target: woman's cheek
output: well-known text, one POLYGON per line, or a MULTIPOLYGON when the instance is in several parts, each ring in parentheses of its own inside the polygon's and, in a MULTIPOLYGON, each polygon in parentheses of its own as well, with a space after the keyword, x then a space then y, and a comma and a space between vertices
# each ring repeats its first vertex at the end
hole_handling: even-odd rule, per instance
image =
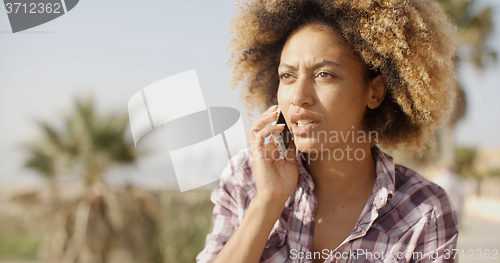
POLYGON ((290 98, 287 93, 284 89, 278 88, 277 96, 277 100, 280 107, 283 112, 286 113, 288 108, 290 104, 290 98))

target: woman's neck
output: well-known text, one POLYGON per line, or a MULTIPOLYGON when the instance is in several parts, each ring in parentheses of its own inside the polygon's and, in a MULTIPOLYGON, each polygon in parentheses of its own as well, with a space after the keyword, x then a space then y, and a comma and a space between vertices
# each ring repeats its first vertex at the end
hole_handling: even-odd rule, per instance
POLYGON ((304 167, 311 175, 315 184, 315 192, 318 196, 327 196, 334 199, 355 196, 362 192, 365 193, 372 190, 376 177, 376 165, 372 153, 371 148, 369 144, 357 144, 339 147, 337 150, 333 149, 325 149, 322 154, 311 156, 306 154, 306 160, 303 160, 304 167), (339 151, 342 150, 342 155, 339 151))

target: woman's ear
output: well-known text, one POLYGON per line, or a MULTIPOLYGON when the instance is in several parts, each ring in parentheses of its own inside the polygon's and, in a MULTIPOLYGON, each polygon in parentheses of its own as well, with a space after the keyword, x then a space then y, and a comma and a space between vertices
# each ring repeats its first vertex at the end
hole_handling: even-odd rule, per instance
POLYGON ((374 109, 380 106, 385 97, 387 90, 384 78, 385 77, 381 74, 371 80, 369 84, 369 93, 367 105, 370 109, 374 109))

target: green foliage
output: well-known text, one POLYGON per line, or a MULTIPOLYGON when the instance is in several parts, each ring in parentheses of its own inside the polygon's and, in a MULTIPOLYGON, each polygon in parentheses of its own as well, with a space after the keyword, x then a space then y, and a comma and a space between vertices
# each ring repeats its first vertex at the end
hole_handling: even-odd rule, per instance
POLYGON ((462 176, 465 177, 475 177, 477 174, 474 168, 474 164, 476 160, 477 153, 477 149, 476 148, 466 147, 456 147, 455 150, 455 162, 456 172, 462 176))
MULTIPOLYGON (((192 193, 146 192, 137 188, 129 187, 106 192, 106 197, 100 196, 93 198, 91 209, 102 211, 104 215, 93 213, 89 218, 88 240, 91 250, 95 245, 103 249, 103 237, 109 230, 104 226, 110 223, 113 230, 111 248, 125 250, 128 262, 161 263, 174 263, 195 262, 196 255, 203 249, 206 236, 212 229, 212 214, 213 204, 210 200, 210 192, 192 193), (112 219, 103 225, 103 217, 112 219), (117 203, 108 201, 112 197, 117 203)), ((0 259, 15 260, 37 260, 38 249, 43 245, 40 231, 33 231, 33 227, 28 230, 26 225, 13 218, 0 217, 0 259)), ((59 217, 68 220, 50 225, 60 230, 59 226, 63 227, 70 238, 74 233, 75 217, 77 213, 77 209, 63 211, 71 214, 67 217, 59 217)), ((64 207, 77 207, 77 204, 67 203, 64 207)), ((51 239, 56 236, 50 233, 44 237, 51 239)), ((116 262, 112 256, 106 262, 116 262)), ((60 262, 53 258, 50 262, 60 262)), ((24 223, 30 223, 29 219, 24 223)))
POLYGON ((458 39, 460 43, 470 48, 470 53, 465 59, 471 62, 476 66, 482 69, 490 63, 497 61, 497 52, 493 49, 487 46, 486 42, 493 32, 493 21, 492 17, 493 13, 491 7, 478 8, 476 4, 477 0, 438 0, 443 8, 450 16, 454 20, 458 27, 458 39))
POLYGON ((161 237, 163 245, 164 262, 172 263, 195 262, 195 257, 203 249, 206 236, 212 229, 212 219, 211 214, 214 206, 209 197, 210 193, 166 193, 162 194, 162 227, 161 237))
POLYGON ((48 177, 54 177, 56 173, 55 171, 54 162, 53 158, 40 147, 34 146, 29 146, 29 150, 31 155, 29 159, 24 164, 26 168, 33 169, 37 171, 42 175, 48 177))
POLYGON ((39 248, 41 243, 41 239, 35 237, 20 235, 10 235, 6 236, 0 236, 0 259, 12 259, 33 260, 37 258, 37 252, 39 248))

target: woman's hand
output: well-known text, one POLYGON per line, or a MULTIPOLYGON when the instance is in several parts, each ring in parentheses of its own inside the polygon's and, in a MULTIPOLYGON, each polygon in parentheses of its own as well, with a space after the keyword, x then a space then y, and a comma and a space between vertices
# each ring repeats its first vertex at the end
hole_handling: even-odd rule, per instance
POLYGON ((278 125, 268 125, 277 119, 278 115, 276 111, 277 105, 270 108, 261 115, 250 128, 248 132, 249 141, 252 154, 252 159, 257 189, 257 197, 264 202, 276 202, 284 204, 296 187, 298 179, 298 173, 295 152, 295 146, 292 139, 286 153, 285 158, 280 159, 279 151, 274 143, 265 144, 265 138, 274 133, 279 134, 284 128, 284 124, 278 125))

